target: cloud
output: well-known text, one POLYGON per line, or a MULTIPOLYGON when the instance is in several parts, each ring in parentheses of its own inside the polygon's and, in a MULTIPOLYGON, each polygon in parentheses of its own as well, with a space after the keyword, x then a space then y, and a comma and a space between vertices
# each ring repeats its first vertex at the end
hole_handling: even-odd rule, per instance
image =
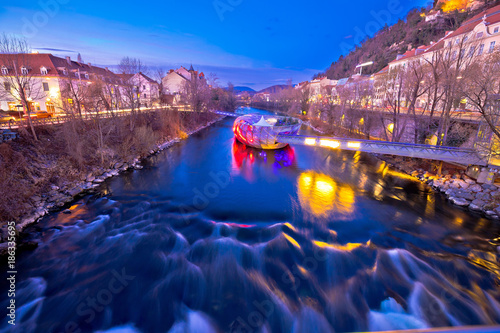
POLYGON ((33 48, 36 50, 46 51, 59 52, 64 52, 77 53, 77 51, 64 49, 52 48, 33 48))

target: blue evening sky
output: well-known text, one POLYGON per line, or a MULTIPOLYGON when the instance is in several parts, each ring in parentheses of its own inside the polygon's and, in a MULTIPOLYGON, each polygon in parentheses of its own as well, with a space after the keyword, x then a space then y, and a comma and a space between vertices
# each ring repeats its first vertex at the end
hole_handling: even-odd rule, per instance
POLYGON ((117 64, 123 56, 138 57, 148 65, 168 68, 193 65, 207 74, 216 72, 222 86, 230 81, 235 85, 259 89, 276 84, 284 84, 290 79, 295 83, 310 79, 313 74, 324 70, 343 53, 353 46, 355 41, 372 34, 386 23, 391 24, 404 17, 411 8, 428 5, 428 0, 295 1, 233 0, 166 0, 162 1, 68 0, 18 0, 9 2, 0 9, 0 31, 25 36, 35 50, 75 58, 80 52, 84 61, 105 66, 117 64))

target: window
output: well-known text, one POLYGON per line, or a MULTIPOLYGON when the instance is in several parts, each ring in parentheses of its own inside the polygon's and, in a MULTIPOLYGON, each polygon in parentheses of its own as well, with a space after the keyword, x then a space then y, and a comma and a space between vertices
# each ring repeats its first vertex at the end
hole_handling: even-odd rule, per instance
POLYGON ((463 41, 464 43, 468 40, 468 36, 465 36, 463 41))
POLYGON ((486 45, 482 44, 481 44, 478 50, 478 55, 482 55, 484 50, 484 46, 486 45))
POLYGON ((49 84, 47 82, 43 82, 43 90, 46 92, 50 91, 49 90, 49 84))
POLYGON ((28 73, 28 69, 27 68, 23 66, 21 69, 22 76, 23 75, 27 75, 28 73))
POLYGON ((143 85, 143 90, 146 90, 146 85, 143 85))
POLYGON ((41 75, 47 75, 48 73, 48 71, 46 67, 41 67, 40 72, 41 70, 41 75))
POLYGON ((3 75, 7 75, 8 73, 8 69, 6 67, 2 67, 1 70, 3 75))
POLYGON ((457 51, 454 51, 452 54, 452 60, 455 60, 457 57, 457 51))
POLYGON ((464 58, 466 50, 463 48, 460 50, 460 58, 464 58))
POLYGON ((499 31, 499 27, 497 27, 494 29, 494 33, 498 33, 499 31))
POLYGON ((85 78, 88 79, 89 79, 89 74, 87 73, 85 73, 85 78))
POLYGON ((489 53, 492 53, 494 51, 496 42, 494 41, 493 40, 490 44, 489 51, 489 53))
POLYGON ((80 78, 79 72, 75 72, 75 76, 78 78, 80 78))
POLYGON ((469 58, 473 57, 473 56, 475 52, 475 46, 471 46, 469 52, 468 56, 469 58))
POLYGON ((5 91, 9 92, 11 91, 11 87, 9 82, 4 82, 4 87, 5 91))
POLYGON ((63 75, 67 76, 68 75, 68 71, 65 67, 63 70, 63 75))
POLYGON ((483 32, 479 32, 476 34, 476 38, 480 38, 483 37, 483 32))
POLYGON ((147 94, 145 93, 144 92, 143 96, 146 100, 147 97, 147 94))
POLYGON ((456 44, 458 45, 460 42, 460 38, 456 38, 455 43, 456 44))

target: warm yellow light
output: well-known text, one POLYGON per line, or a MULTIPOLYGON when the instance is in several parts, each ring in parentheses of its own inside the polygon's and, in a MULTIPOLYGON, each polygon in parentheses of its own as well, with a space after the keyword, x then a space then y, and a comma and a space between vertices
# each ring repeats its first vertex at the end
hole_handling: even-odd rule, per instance
POLYGON ((349 147, 347 148, 352 148, 359 149, 361 146, 362 145, 358 142, 348 142, 347 146, 349 147))
POLYGON ((362 118, 359 120, 359 124, 362 125, 364 124, 364 118, 362 118))
POLYGON ((49 102, 52 100, 49 98, 45 99, 49 102))
POLYGON ((392 133, 394 129, 394 124, 392 123, 390 124, 389 124, 387 128, 390 133, 392 133))
POLYGON ((326 139, 321 139, 320 142, 320 146, 325 147, 335 148, 339 148, 340 146, 340 142, 338 141, 326 139))
POLYGON ((294 239, 290 236, 285 233, 282 234, 285 236, 285 237, 291 244, 300 249, 301 247, 295 239, 294 239))
POLYGON ((305 140, 305 144, 308 145, 316 145, 316 139, 314 138, 306 138, 305 140))

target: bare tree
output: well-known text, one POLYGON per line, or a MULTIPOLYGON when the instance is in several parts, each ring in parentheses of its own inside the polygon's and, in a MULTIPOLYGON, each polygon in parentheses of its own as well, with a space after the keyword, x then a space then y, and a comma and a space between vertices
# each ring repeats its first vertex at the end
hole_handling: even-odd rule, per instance
POLYGON ((67 77, 61 81, 61 95, 63 98, 63 109, 71 111, 74 115, 75 111, 81 119, 82 117, 82 110, 86 100, 89 94, 89 87, 87 82, 82 82, 79 71, 75 73, 79 75, 77 79, 72 75, 73 73, 69 72, 67 77))
POLYGON ((493 97, 498 99, 500 92, 500 51, 497 51, 476 62, 464 70, 463 79, 463 84, 461 92, 481 115, 494 135, 500 140, 500 130, 498 127, 499 110, 488 107, 493 97))
POLYGON ((135 84, 130 78, 137 73, 142 72, 146 72, 147 70, 146 66, 142 63, 140 59, 127 57, 123 57, 118 67, 119 73, 125 76, 122 86, 122 96, 126 105, 130 108, 131 112, 130 123, 130 129, 133 130, 135 122, 135 113, 136 109, 140 106, 140 102, 139 97, 141 93, 141 86, 135 84))
POLYGON ((210 87, 209 86, 204 78, 200 78, 196 71, 193 71, 190 80, 185 81, 182 91, 182 98, 184 102, 188 104, 193 112, 203 112, 208 111, 211 95, 210 87))
POLYGON ((31 113, 34 111, 32 101, 42 99, 46 96, 42 88, 41 82, 37 76, 37 69, 30 66, 31 60, 31 49, 25 40, 4 34, 0 36, 0 76, 3 82, 0 86, 1 94, 15 101, 19 101, 22 105, 34 139, 38 140, 31 118, 31 113))

